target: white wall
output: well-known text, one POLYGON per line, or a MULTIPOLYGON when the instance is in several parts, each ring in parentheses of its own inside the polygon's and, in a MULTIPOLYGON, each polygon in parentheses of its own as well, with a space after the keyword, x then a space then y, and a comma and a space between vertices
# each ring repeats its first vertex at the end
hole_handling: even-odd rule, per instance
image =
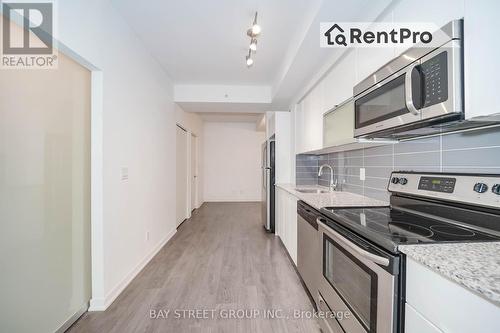
MULTIPOLYGON (((103 149, 102 172, 102 225, 94 225, 98 219, 93 219, 93 249, 102 247, 102 253, 93 253, 93 296, 90 309, 97 310, 105 309, 162 244, 175 232, 175 163, 171 160, 175 154, 175 117, 173 101, 173 88, 169 78, 159 65, 142 46, 141 42, 118 13, 107 1, 95 0, 73 0, 69 1, 58 1, 59 40, 102 72, 102 131, 103 149), (129 180, 121 181, 120 173, 122 166, 129 169, 129 180), (145 235, 149 231, 149 240, 145 235)), ((93 125, 100 120, 93 114, 93 125)), ((94 100, 93 107, 101 102, 94 100)))
MULTIPOLYGON (((197 142, 198 172, 197 174, 198 178, 198 185, 197 204, 195 208, 199 208, 203 204, 204 200, 203 191, 203 183, 204 179, 203 170, 203 160, 204 156, 203 151, 203 120, 198 114, 189 112, 185 112, 178 104, 175 104, 176 122, 189 132, 194 134, 197 138, 197 142)), ((189 144, 189 148, 191 147, 189 144)))
POLYGON ((261 145, 265 139, 265 133, 256 131, 255 123, 227 122, 204 122, 204 129, 204 183, 204 201, 261 201, 261 145))

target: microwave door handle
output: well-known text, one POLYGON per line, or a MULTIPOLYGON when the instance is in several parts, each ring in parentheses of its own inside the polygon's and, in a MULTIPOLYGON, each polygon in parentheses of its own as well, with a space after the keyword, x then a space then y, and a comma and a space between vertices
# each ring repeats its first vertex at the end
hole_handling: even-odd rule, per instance
POLYGON ((322 218, 318 217, 316 222, 324 227, 328 228, 328 233, 332 234, 336 239, 349 249, 371 261, 385 267, 389 266, 390 262, 388 258, 381 257, 360 248, 344 237, 324 224, 322 218))
POLYGON ((413 70, 418 64, 418 62, 415 62, 410 65, 405 74, 405 103, 407 108, 410 112, 412 114, 418 116, 420 113, 413 103, 412 88, 412 74, 413 70))

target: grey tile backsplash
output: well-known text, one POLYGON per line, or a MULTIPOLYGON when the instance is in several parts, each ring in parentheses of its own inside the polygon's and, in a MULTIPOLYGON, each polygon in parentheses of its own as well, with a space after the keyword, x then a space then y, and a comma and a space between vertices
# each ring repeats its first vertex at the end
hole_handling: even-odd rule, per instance
POLYGON ((500 174, 500 127, 418 139, 398 143, 393 145, 365 148, 357 150, 320 155, 296 155, 296 185, 318 185, 328 186, 330 179, 329 169, 325 169, 323 176, 317 177, 320 164, 330 164, 334 169, 335 175, 342 184, 343 190, 361 194, 378 199, 388 200, 389 194, 386 189, 391 171, 395 170, 441 172, 490 173, 500 174), (366 181, 361 181, 359 176, 360 168, 365 168, 366 181))

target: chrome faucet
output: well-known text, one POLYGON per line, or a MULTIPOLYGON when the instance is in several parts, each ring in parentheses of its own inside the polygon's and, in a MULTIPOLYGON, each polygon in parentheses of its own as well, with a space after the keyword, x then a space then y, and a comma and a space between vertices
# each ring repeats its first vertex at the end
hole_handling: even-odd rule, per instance
POLYGON ((318 177, 320 177, 323 173, 323 168, 326 167, 330 168, 330 190, 331 190, 335 191, 337 188, 337 180, 336 178, 334 183, 334 172, 333 167, 327 164, 322 164, 324 165, 321 165, 318 173, 318 177))

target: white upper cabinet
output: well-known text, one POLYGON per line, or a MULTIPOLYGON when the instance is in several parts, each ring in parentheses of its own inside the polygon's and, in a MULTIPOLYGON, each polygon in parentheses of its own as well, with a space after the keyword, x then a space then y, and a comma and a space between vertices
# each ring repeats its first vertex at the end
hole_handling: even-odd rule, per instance
POLYGON ((464 50, 465 74, 464 72, 465 92, 465 108, 466 118, 471 118, 489 115, 500 112, 500 94, 498 90, 498 76, 500 72, 500 46, 498 43, 498 33, 500 30, 500 24, 498 18, 500 11, 500 1, 477 1, 467 0, 465 5, 464 26, 464 39, 465 43, 464 50))
POLYGON ((413 0, 403 0, 394 7, 393 14, 393 21, 396 23, 403 22, 426 23, 434 23, 439 28, 443 26, 451 20, 462 18, 464 15, 464 0, 420 0, 417 2, 413 0))
MULTIPOLYGON (((392 47, 378 47, 360 48, 356 48, 356 67, 357 73, 356 80, 356 84, 363 80, 371 74, 373 73, 385 64, 394 58, 395 49, 391 46, 392 47)), ((392 23, 392 11, 388 11, 385 15, 377 19, 377 22, 384 23, 392 23)))
POLYGON ((331 110, 337 105, 342 103, 352 96, 353 88, 356 78, 356 56, 355 51, 351 49, 341 56, 337 63, 336 63, 332 69, 323 80, 324 81, 325 111, 331 110))
POLYGON ((306 116, 309 117, 310 128, 309 137, 309 146, 310 150, 322 149, 323 123, 323 114, 325 111, 324 88, 324 81, 320 81, 311 92, 312 105, 311 109, 306 116))
POLYGON ((306 152, 310 150, 314 149, 312 141, 313 141, 312 137, 314 136, 314 126, 312 114, 314 106, 313 96, 310 92, 304 99, 302 103, 303 103, 302 109, 303 115, 303 124, 304 128, 303 135, 303 142, 302 144, 303 148, 302 152, 306 152))
POLYGON ((297 153, 302 153, 323 148, 322 147, 322 142, 323 114, 325 111, 324 88, 324 82, 319 82, 300 103, 300 115, 296 115, 296 130, 302 134, 297 135, 296 143, 297 153))
MULTIPOLYGON (((450 21, 464 17, 464 0, 421 0, 417 1, 411 0, 403 0, 393 9, 393 21, 396 23, 402 22, 425 23, 432 23, 436 25, 436 29, 440 28, 450 21)), ((396 48, 395 51, 396 56, 402 53, 406 49, 400 48, 396 48)))
POLYGON ((328 147, 348 144, 354 142, 354 103, 352 99, 350 101, 341 105, 324 115, 323 126, 323 147, 328 147))
POLYGON ((304 100, 300 103, 295 105, 294 110, 294 122, 295 144, 295 155, 300 153, 305 152, 304 135, 305 130, 304 121, 304 114, 303 110, 304 100))

